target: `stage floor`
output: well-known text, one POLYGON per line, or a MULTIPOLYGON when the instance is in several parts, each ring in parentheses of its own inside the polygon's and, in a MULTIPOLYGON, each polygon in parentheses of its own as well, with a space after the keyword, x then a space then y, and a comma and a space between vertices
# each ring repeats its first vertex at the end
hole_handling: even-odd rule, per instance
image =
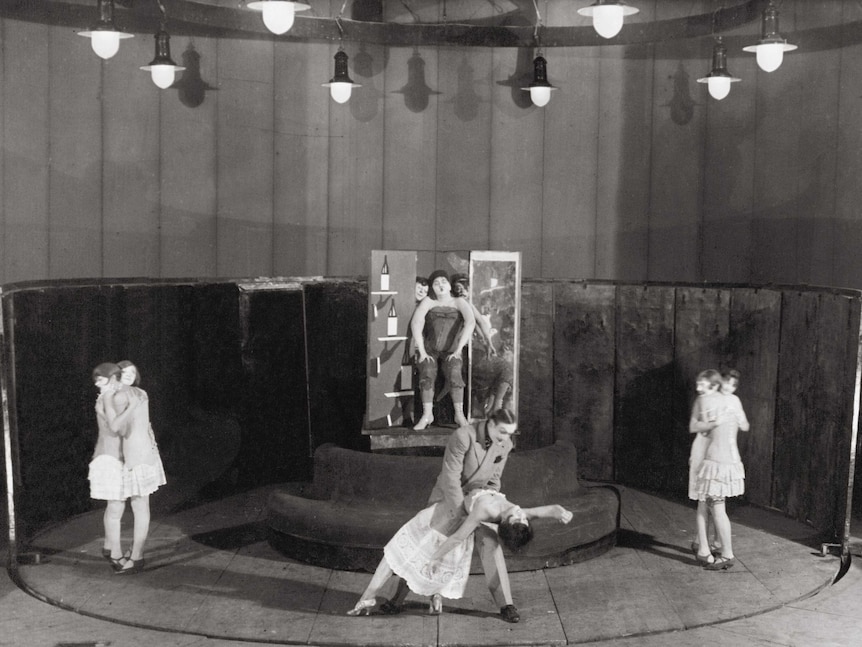
MULTIPOLYGON (((101 556, 101 511, 87 513, 41 533, 27 549, 39 555, 39 563, 18 566, 19 581, 39 599, 85 615, 133 626, 226 640, 306 645, 525 645, 582 644, 638 636, 650 644, 676 644, 672 637, 681 631, 768 612, 810 596, 829 586, 839 567, 839 558, 820 554, 820 538, 807 527, 769 511, 742 505, 730 507, 737 566, 725 572, 707 572, 697 566, 689 549, 694 521, 694 505, 622 487, 621 532, 617 547, 596 559, 565 567, 511 574, 513 594, 522 619, 518 625, 501 621, 480 575, 471 576, 464 599, 445 602, 442 616, 427 616, 427 601, 413 595, 401 616, 348 617, 344 613, 353 606, 371 576, 366 573, 329 570, 292 561, 273 550, 266 541, 265 502, 269 489, 263 488, 220 500, 190 504, 180 511, 154 515, 143 574, 116 577, 101 556)), ((130 511, 123 524, 131 527, 130 511)))

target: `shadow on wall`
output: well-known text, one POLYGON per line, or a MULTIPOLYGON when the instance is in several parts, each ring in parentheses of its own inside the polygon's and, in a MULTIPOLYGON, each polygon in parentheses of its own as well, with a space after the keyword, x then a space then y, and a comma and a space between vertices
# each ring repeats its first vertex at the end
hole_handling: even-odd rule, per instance
POLYGON ((669 492, 687 492, 688 458, 691 441, 688 432, 688 413, 692 399, 677 363, 671 363, 643 374, 628 382, 620 397, 615 443, 615 481, 652 491, 669 492))
POLYGON ((226 478, 236 483, 236 462, 241 449, 242 429, 236 418, 223 412, 208 411, 191 404, 182 420, 174 420, 175 429, 164 435, 167 441, 160 443, 160 451, 168 478, 169 484, 174 483, 184 492, 178 497, 183 498, 191 496, 209 484, 226 478))

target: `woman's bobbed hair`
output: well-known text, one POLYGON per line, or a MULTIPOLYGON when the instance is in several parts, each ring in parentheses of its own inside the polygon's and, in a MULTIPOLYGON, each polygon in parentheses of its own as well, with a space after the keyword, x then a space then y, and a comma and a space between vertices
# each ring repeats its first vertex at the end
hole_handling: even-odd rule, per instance
POLYGON ((513 552, 517 552, 533 538, 533 529, 529 524, 519 521, 513 523, 506 519, 499 524, 498 531, 500 538, 504 545, 513 552))
POLYGON ((133 386, 137 386, 140 384, 141 378, 140 372, 136 365, 134 365, 131 361, 127 360, 123 360, 117 363, 117 365, 121 370, 131 367, 135 370, 135 379, 132 384, 133 386))

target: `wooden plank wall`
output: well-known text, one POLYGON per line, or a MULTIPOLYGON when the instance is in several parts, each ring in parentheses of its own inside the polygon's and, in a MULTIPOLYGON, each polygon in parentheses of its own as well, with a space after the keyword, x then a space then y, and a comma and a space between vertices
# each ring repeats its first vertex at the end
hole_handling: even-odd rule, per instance
POLYGON ((854 382, 846 364, 856 364, 847 355, 848 327, 853 325, 858 315, 855 307, 843 295, 786 291, 783 295, 774 445, 773 504, 796 518, 808 521, 816 527, 826 527, 844 512, 846 485, 838 468, 843 461, 838 452, 848 449, 848 442, 841 439, 850 425, 853 410, 848 410, 848 390, 854 382))
POLYGON ((685 494, 690 440, 688 422, 696 374, 706 368, 741 370, 742 378, 739 393, 752 427, 748 434, 740 434, 740 449, 748 474, 746 500, 778 509, 822 529, 838 529, 842 526, 846 496, 859 313, 859 297, 825 291, 758 289, 744 287, 626 286, 555 284, 554 363, 554 439, 574 439, 579 449, 580 477, 602 480, 611 472, 615 480, 642 488, 685 494), (601 406, 604 380, 613 380, 612 415, 601 406), (590 369, 601 358, 609 358, 609 364, 595 375, 590 369), (596 325, 605 310, 599 304, 609 304, 610 323, 596 325), (616 335, 597 332, 601 327, 616 331, 616 335), (613 442, 606 444, 608 430, 612 430, 613 442))
MULTIPOLYGON (((530 77, 534 50, 457 47, 388 48, 346 41, 351 73, 362 86, 347 105, 334 104, 320 84, 331 77, 336 43, 296 43, 285 39, 172 37, 173 54, 189 68, 174 88, 159 92, 139 66, 153 55, 151 33, 124 40, 116 57, 102 62, 72 29, 1 19, 0 103, 0 282, 81 277, 359 276, 371 249, 417 249, 423 262, 448 250, 507 249, 523 252, 525 277, 638 281, 724 281, 862 286, 862 269, 854 251, 860 238, 857 137, 862 119, 855 97, 862 53, 854 31, 859 12, 854 0, 786 1, 781 6, 781 26, 801 44, 776 73, 762 73, 742 46, 750 42, 752 25, 726 35, 729 69, 742 78, 725 101, 713 101, 696 81, 708 68, 712 40, 707 38, 652 45, 544 49, 550 78, 558 89, 545 109, 532 107, 520 87, 530 77), (816 30, 835 25, 830 42, 816 30)), ((714 9, 711 2, 643 2, 635 22, 680 18, 714 9)), ((573 3, 549 3, 547 24, 584 24, 573 3)), ((398 3, 384 3, 383 20, 404 14, 398 3)), ((332 0, 318 9, 336 16, 344 3, 332 0)))
POLYGON ((686 398, 687 393, 678 394, 684 383, 677 375, 678 369, 674 362, 674 331, 675 291, 663 286, 619 286, 618 293, 615 394, 614 399, 614 480, 652 491, 669 489, 668 475, 674 473, 673 456, 667 449, 676 445, 675 436, 679 430, 671 403, 686 398))
POLYGON ((555 295, 556 308, 554 330, 554 416, 555 438, 572 441, 579 450, 578 460, 579 476, 600 480, 611 480, 613 476, 613 414, 616 321, 614 286, 582 283, 557 284, 555 295))
POLYGON ((516 447, 520 449, 534 449, 554 443, 554 420, 553 413, 554 391, 554 285, 548 282, 522 283, 519 373, 519 434, 516 447))
POLYGON ((741 378, 737 394, 742 401, 752 429, 747 433, 740 433, 738 439, 740 450, 749 467, 746 474, 746 498, 753 503, 765 506, 772 506, 772 488, 773 424, 775 413, 781 316, 781 293, 776 290, 764 289, 734 288, 731 295, 729 332, 725 356, 726 366, 740 370, 741 378))

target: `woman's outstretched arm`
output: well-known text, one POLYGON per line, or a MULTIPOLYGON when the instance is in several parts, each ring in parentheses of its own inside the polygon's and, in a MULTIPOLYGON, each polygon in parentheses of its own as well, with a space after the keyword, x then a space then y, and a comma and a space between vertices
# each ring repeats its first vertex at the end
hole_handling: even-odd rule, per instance
POLYGON ((553 518, 558 520, 562 523, 569 523, 573 517, 573 513, 557 504, 551 505, 541 506, 529 508, 523 508, 524 513, 531 519, 536 518, 553 518))

